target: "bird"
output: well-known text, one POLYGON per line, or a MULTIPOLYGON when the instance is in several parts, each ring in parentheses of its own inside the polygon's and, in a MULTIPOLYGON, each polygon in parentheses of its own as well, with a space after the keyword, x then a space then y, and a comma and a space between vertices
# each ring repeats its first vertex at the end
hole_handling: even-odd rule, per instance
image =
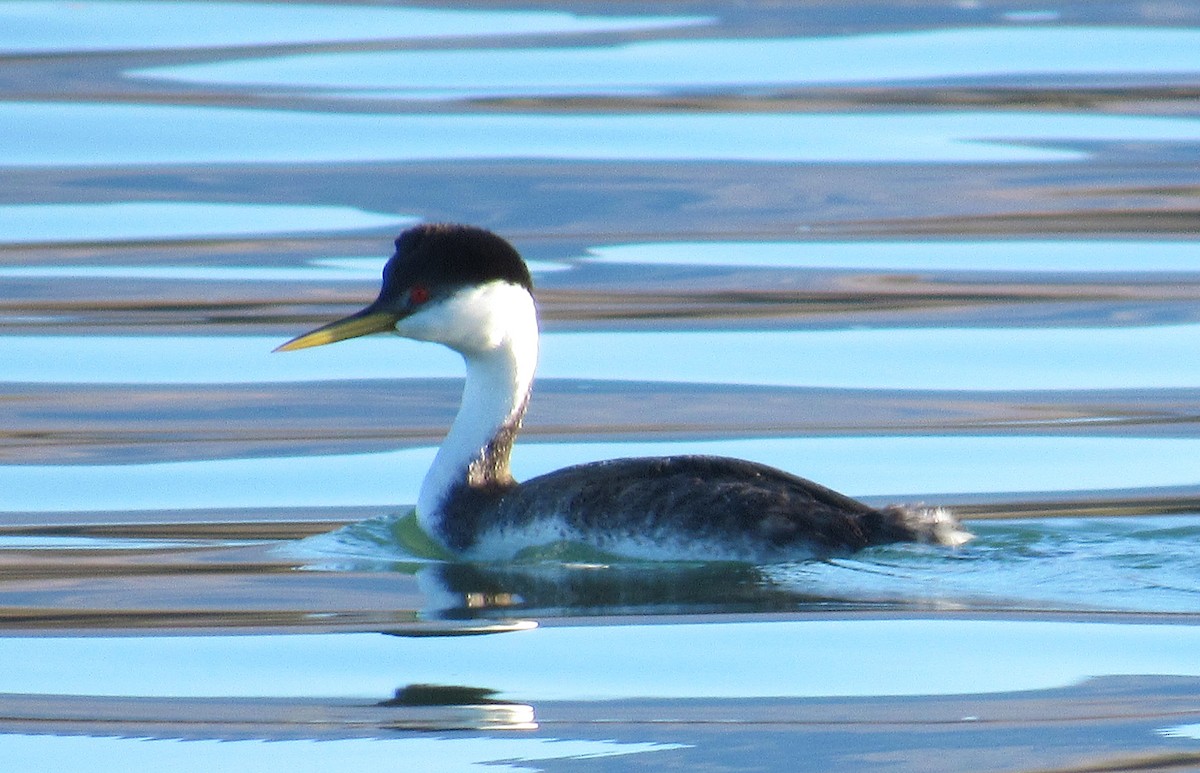
POLYGON ((460 407, 420 487, 415 511, 418 528, 443 554, 467 562, 509 561, 540 545, 576 545, 603 555, 638 561, 735 561, 756 563, 828 558, 887 543, 910 542, 958 546, 972 537, 947 509, 896 504, 878 509, 789 472, 737 458, 702 455, 624 458, 574 465, 518 483, 510 472, 510 456, 529 402, 538 358, 539 326, 530 271, 515 246, 489 230, 462 224, 426 223, 407 229, 395 241, 395 253, 384 266, 379 297, 360 311, 293 338, 275 351, 293 351, 375 333, 392 333, 414 340, 443 344, 463 356, 466 373, 460 407))

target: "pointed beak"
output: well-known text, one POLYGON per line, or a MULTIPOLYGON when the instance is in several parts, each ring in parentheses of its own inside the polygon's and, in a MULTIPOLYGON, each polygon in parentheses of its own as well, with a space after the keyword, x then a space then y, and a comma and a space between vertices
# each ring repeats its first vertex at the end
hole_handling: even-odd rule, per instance
POLYGON ((379 332, 391 332, 398 318, 394 313, 376 310, 372 305, 361 311, 303 334, 277 347, 274 351, 290 351, 323 345, 379 332))

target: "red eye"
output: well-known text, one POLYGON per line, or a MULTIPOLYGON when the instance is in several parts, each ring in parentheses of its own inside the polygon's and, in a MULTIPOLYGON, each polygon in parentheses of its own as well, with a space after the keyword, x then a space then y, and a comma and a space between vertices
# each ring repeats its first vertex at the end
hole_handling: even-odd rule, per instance
POLYGON ((416 285, 409 289, 408 297, 409 303, 414 306, 422 305, 429 300, 430 294, 428 288, 422 285, 416 285))

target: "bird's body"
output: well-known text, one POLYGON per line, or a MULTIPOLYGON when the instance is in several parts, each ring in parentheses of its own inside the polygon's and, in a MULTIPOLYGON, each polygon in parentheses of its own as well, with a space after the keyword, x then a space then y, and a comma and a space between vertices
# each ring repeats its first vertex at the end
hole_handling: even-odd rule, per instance
POLYGON ((449 548, 464 555, 488 559, 509 557, 534 544, 577 543, 609 555, 648 560, 726 560, 759 562, 843 554, 876 544, 922 539, 921 517, 938 518, 949 528, 950 518, 935 511, 896 509, 877 510, 812 482, 764 465, 731 458, 681 455, 667 457, 625 458, 572 466, 521 483, 481 490, 467 487, 455 491, 446 502, 440 537, 449 548))
POLYGON ((446 345, 463 354, 467 372, 461 408, 423 483, 417 503, 417 519, 424 532, 452 554, 470 560, 504 560, 532 547, 571 542, 598 551, 635 559, 764 561, 848 553, 868 546, 905 540, 956 545, 970 538, 943 509, 892 507, 877 509, 806 480, 767 466, 730 458, 695 456, 620 459, 568 467, 518 484, 509 473, 509 457, 529 399, 537 359, 538 329, 528 270, 516 250, 493 233, 464 226, 430 225, 407 230, 397 241, 397 252, 387 265, 380 297, 363 311, 294 339, 279 349, 298 349, 383 330, 446 345))

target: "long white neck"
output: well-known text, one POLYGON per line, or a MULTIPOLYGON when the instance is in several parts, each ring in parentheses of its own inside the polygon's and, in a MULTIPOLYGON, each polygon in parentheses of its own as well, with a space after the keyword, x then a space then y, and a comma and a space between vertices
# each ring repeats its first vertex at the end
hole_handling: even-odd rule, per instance
POLYGON ((413 338, 440 342, 462 353, 466 364, 466 379, 460 409, 421 486, 417 507, 417 519, 426 532, 437 537, 444 533, 445 504, 452 493, 463 486, 481 489, 510 484, 509 453, 526 407, 537 362, 538 330, 534 301, 524 288, 500 282, 462 291, 428 312, 422 312, 401 322, 396 331, 413 338))

